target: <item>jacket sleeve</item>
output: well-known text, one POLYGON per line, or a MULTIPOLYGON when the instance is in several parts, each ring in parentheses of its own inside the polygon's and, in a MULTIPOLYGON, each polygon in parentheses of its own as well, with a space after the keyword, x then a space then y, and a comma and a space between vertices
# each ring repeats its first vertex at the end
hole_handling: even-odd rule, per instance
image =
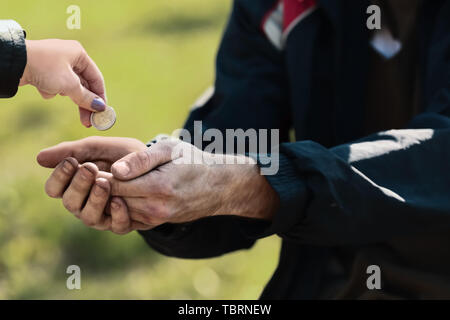
MULTIPOLYGON (((202 121, 202 130, 213 128, 221 130, 241 128, 245 130, 249 128, 260 129, 272 129, 285 128, 280 134, 280 139, 287 141, 290 117, 287 110, 287 88, 281 54, 265 37, 259 28, 259 23, 265 13, 273 6, 274 0, 254 2, 235 1, 231 15, 218 52, 216 64, 216 78, 214 92, 201 106, 195 106, 186 121, 185 128, 193 134, 195 121, 202 121)), ((251 247, 256 240, 242 232, 241 226, 246 225, 245 229, 257 227, 259 222, 253 222, 235 217, 225 216, 221 217, 212 217, 184 224, 165 224, 150 231, 140 232, 151 247, 167 255, 188 258, 201 258, 215 256, 234 250, 251 247)))
POLYGON ((315 142, 305 141, 283 144, 280 149, 280 168, 277 174, 266 178, 281 197, 281 206, 271 225, 264 230, 252 235, 256 237, 277 233, 285 239, 302 243, 333 246, 340 245, 359 245, 387 241, 395 238, 419 235, 426 232, 450 231, 450 119, 445 115, 428 112, 419 116, 412 121, 410 129, 385 131, 375 134, 356 142, 327 149, 315 142))
POLYGON ((24 32, 18 23, 12 20, 0 20, 0 98, 8 98, 14 96, 17 92, 20 79, 22 76, 26 63, 27 55, 26 56, 25 38, 25 34, 24 32))

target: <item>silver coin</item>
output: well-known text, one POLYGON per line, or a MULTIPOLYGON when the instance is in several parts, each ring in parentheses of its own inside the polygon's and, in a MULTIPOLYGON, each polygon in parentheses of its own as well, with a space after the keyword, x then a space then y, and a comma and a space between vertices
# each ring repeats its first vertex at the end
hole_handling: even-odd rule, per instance
POLYGON ((91 118, 90 116, 91 123, 95 128, 101 131, 107 130, 109 129, 115 124, 116 120, 116 114, 113 108, 108 106, 107 106, 105 110, 101 112, 95 112, 91 113, 91 118))

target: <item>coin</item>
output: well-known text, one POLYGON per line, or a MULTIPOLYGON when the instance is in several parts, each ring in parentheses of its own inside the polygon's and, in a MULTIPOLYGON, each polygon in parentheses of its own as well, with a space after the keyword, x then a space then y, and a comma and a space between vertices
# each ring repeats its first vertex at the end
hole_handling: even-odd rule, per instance
POLYGON ((96 129, 101 130, 101 131, 110 129, 115 123, 116 119, 116 114, 113 108, 108 106, 107 106, 105 110, 101 112, 95 112, 91 113, 91 118, 90 116, 91 123, 96 129))

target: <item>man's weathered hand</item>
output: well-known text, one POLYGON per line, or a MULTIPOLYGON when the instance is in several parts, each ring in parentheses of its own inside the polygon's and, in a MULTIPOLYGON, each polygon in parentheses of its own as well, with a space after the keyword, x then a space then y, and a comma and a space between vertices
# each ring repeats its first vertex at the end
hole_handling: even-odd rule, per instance
POLYGON ((41 151, 37 157, 38 163, 46 168, 55 168, 46 184, 46 192, 50 197, 61 198, 65 207, 88 226, 101 230, 110 230, 121 235, 136 229, 143 229, 141 225, 131 222, 127 210, 126 205, 122 199, 117 197, 110 198, 111 187, 109 180, 113 179, 109 171, 112 163, 129 153, 146 149, 146 145, 136 139, 124 138, 91 137, 71 142, 65 142, 53 147, 41 151))
POLYGON ((144 150, 129 154, 112 165, 111 171, 115 179, 112 188, 112 194, 123 198, 127 204, 130 216, 134 220, 150 226, 156 226, 166 222, 175 223, 186 222, 214 215, 236 215, 250 218, 271 219, 278 205, 279 200, 277 194, 270 186, 265 178, 260 175, 258 166, 251 158, 245 158, 245 164, 237 164, 237 158, 244 156, 222 155, 215 155, 202 151, 187 143, 174 139, 168 139, 159 142, 144 150))
POLYGON ((215 215, 235 215, 250 218, 270 220, 278 205, 278 197, 265 178, 260 175, 258 166, 252 159, 241 156, 225 155, 215 155, 200 150, 189 144, 176 139, 163 140, 148 148, 138 140, 122 138, 103 138, 95 137, 61 144, 43 151, 38 155, 38 162, 45 167, 56 167, 46 184, 46 193, 52 197, 61 197, 66 208, 89 226, 102 230, 110 230, 116 233, 123 234, 135 230, 147 230, 164 223, 181 223, 215 215), (239 159, 246 164, 237 164, 239 159), (101 166, 104 171, 99 171, 97 166, 101 166))
POLYGON ((100 172, 95 164, 88 162, 79 165, 75 158, 69 157, 58 164, 46 183, 45 190, 50 197, 57 198, 62 198, 63 204, 67 210, 73 214, 86 225, 98 230, 109 230, 115 233, 120 234, 128 233, 133 230, 145 230, 150 227, 131 221, 126 204, 123 199, 116 197, 111 197, 111 185, 110 183, 113 179, 111 174, 106 172, 100 172))

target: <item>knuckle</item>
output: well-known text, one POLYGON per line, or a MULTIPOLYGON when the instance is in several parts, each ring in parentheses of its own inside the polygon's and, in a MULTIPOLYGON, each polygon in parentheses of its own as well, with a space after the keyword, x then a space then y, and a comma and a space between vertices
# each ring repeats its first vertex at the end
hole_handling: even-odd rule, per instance
POLYGON ((64 89, 64 93, 72 93, 78 89, 80 84, 79 80, 69 75, 68 75, 62 79, 61 80, 62 86, 65 90, 64 89))
POLYGON ((175 194, 175 190, 174 187, 170 181, 166 180, 160 180, 159 183, 156 184, 154 190, 154 192, 160 195, 164 196, 168 198, 173 196, 175 194))
POLYGON ((158 150, 160 154, 160 156, 165 158, 166 157, 169 155, 171 155, 173 147, 171 144, 166 143, 162 143, 158 146, 158 150))
POLYGON ((80 50, 84 50, 84 49, 81 43, 77 40, 70 40, 72 45, 76 48, 80 50))
POLYGON ((170 211, 169 211, 167 206, 161 203, 157 204, 156 204, 149 201, 146 204, 146 210, 147 214, 145 215, 146 223, 149 224, 155 224, 157 220, 158 221, 162 221, 166 220, 170 218, 170 211))
POLYGON ((149 167, 151 161, 150 154, 146 151, 141 151, 143 152, 138 152, 136 155, 136 159, 137 159, 135 164, 137 169, 145 169, 149 167))

